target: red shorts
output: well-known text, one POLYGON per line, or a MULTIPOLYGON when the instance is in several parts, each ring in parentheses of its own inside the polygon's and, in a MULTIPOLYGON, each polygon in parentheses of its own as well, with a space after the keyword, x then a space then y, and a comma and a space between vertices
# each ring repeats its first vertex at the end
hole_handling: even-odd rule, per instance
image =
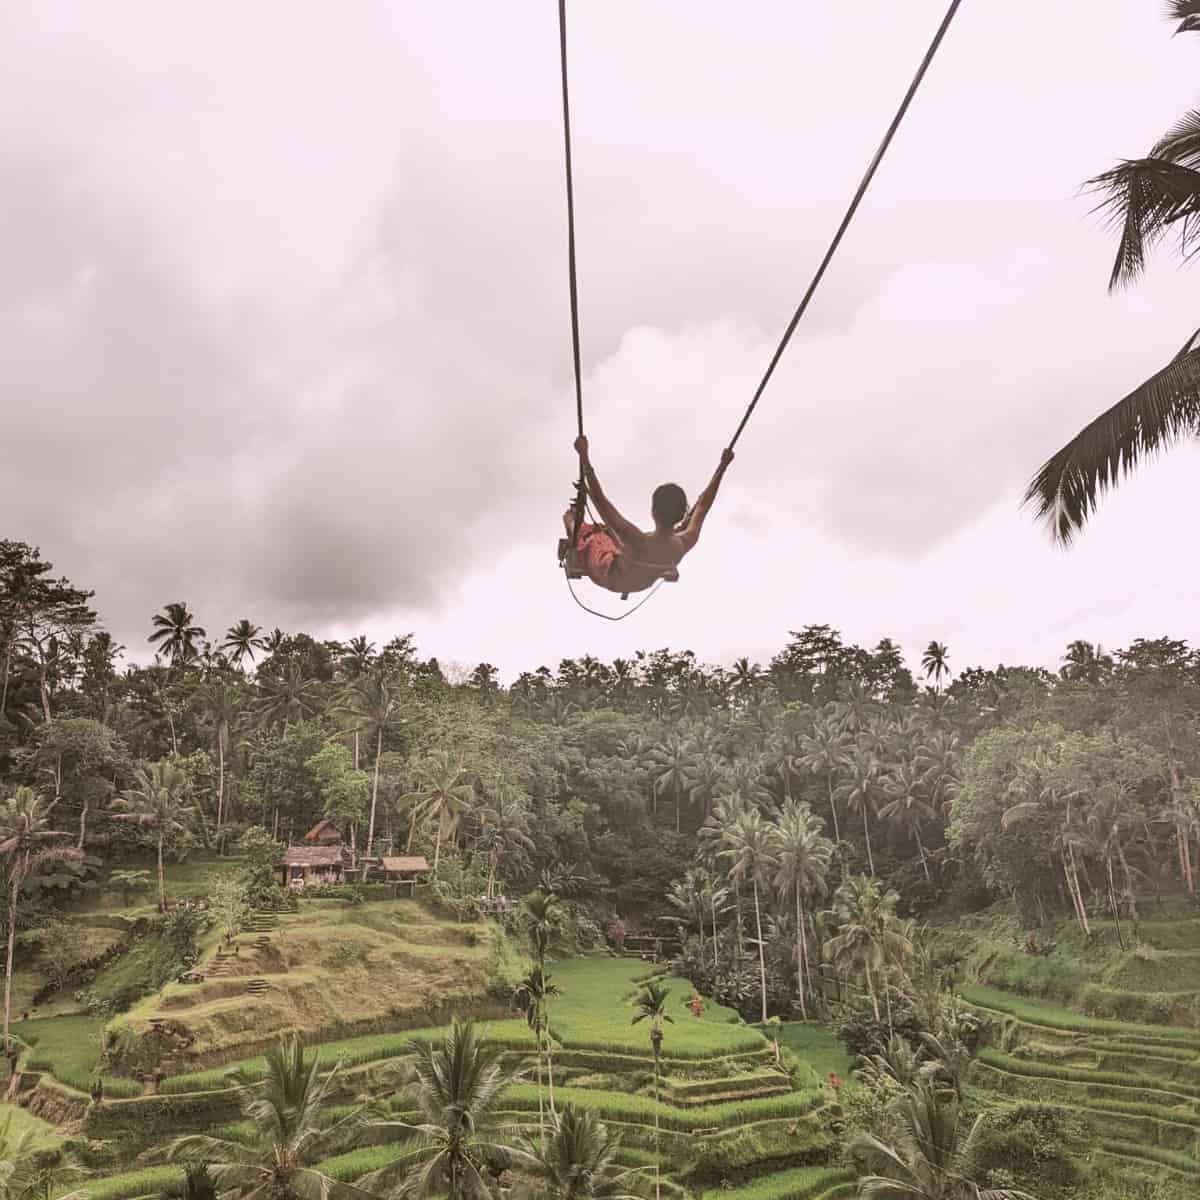
POLYGON ((579 529, 576 542, 580 565, 593 582, 602 583, 606 580, 620 556, 621 548, 613 536, 604 526, 587 523, 582 523, 579 529))

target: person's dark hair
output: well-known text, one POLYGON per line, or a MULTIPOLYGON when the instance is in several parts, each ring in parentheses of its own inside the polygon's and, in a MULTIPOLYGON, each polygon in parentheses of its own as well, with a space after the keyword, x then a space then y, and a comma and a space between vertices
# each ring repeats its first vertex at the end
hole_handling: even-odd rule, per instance
POLYGON ((656 488, 652 497, 652 516, 659 527, 673 527, 679 524, 687 514, 688 504, 686 495, 679 485, 672 483, 666 483, 656 488))

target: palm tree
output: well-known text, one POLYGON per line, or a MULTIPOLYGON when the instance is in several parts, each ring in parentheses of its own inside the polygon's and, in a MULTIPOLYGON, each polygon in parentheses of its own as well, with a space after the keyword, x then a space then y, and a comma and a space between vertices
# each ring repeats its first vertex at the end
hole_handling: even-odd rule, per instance
POLYGON ((725 835, 727 848, 725 853, 731 864, 729 875, 738 882, 749 880, 752 884, 754 900, 761 989, 761 1019, 765 1023, 768 1017, 764 943, 760 901, 760 885, 769 888, 773 871, 777 866, 778 843, 778 829, 767 821, 757 809, 750 809, 743 813, 725 835))
POLYGON ((195 807, 186 803, 189 781, 185 773, 171 761, 164 760, 139 767, 136 776, 136 784, 113 802, 113 808, 122 810, 112 814, 114 820, 130 822, 150 831, 156 840, 159 912, 166 912, 166 897, 163 852, 165 840, 173 834, 186 831, 186 819, 195 813, 195 807))
POLYGON ((687 739, 678 733, 674 733, 652 751, 652 760, 655 764, 654 791, 655 796, 668 790, 674 795, 676 832, 682 827, 680 819, 683 796, 689 792, 692 783, 693 755, 691 746, 687 739))
POLYGON ((879 785, 877 780, 878 762, 870 753, 861 749, 857 749, 847 763, 848 774, 835 791, 835 797, 844 800, 850 812, 861 812, 869 871, 871 877, 875 876, 869 817, 874 812, 876 792, 879 785))
POLYGON ((473 1023, 455 1021, 441 1042, 410 1042, 414 1080, 405 1091, 418 1110, 418 1123, 398 1120, 376 1121, 376 1127, 398 1129, 418 1138, 415 1147, 396 1161, 357 1181, 359 1195, 388 1193, 403 1197, 429 1197, 443 1193, 451 1200, 492 1200, 485 1177, 486 1162, 504 1148, 489 1138, 499 1097, 508 1081, 502 1067, 502 1051, 485 1040, 473 1023))
POLYGON ((763 673, 761 668, 758 664, 750 662, 745 656, 734 661, 732 672, 732 689, 734 694, 739 700, 743 700, 752 694, 762 681, 763 673))
POLYGON ((198 655, 196 640, 205 638, 206 632, 203 628, 193 624, 194 616, 184 602, 168 603, 162 613, 157 614, 151 619, 155 630, 147 640, 156 647, 159 652, 165 654, 174 667, 190 661, 198 655))
POLYGON ((299 663, 288 661, 282 674, 259 674, 260 695, 256 711, 259 724, 266 729, 281 727, 313 717, 321 710, 321 688, 317 681, 305 677, 299 663))
POLYGON ((921 664, 927 678, 932 677, 934 681, 935 692, 940 692, 941 680, 943 676, 949 674, 948 657, 948 649, 946 645, 931 639, 923 654, 921 664))
POLYGON ((373 843, 384 735, 401 724, 401 698, 381 672, 373 672, 356 680, 343 701, 341 710, 356 732, 362 730, 376 738, 376 748, 366 850, 369 856, 373 843))
POLYGON ((52 1200, 84 1200, 86 1193, 81 1190, 64 1191, 65 1182, 87 1173, 62 1154, 47 1154, 46 1149, 36 1141, 34 1128, 26 1127, 17 1132, 12 1130, 13 1114, 10 1110, 0 1125, 0 1200, 52 1200))
POLYGON ((1008 798, 1014 801, 1001 815, 1001 825, 1004 830, 1035 818, 1049 823, 1049 833, 1043 843, 1051 858, 1058 857, 1077 920, 1086 937, 1090 937, 1090 923, 1080 883, 1078 851, 1082 852, 1088 844, 1073 789, 1058 787, 1051 774, 1056 764, 1041 750, 1020 764, 1007 790, 1008 798))
POLYGON ((807 804, 793 799, 785 803, 778 826, 777 864, 773 882, 781 900, 793 894, 795 901, 797 983, 802 1019, 808 1020, 806 1003, 808 960, 807 939, 805 930, 806 900, 826 894, 827 877, 834 846, 823 834, 823 824, 807 804))
POLYGON ((927 1082, 919 1082, 901 1097, 893 1109, 899 1132, 892 1147, 870 1134, 860 1133, 851 1141, 850 1149, 873 1173, 859 1180, 860 1200, 1035 1200, 1026 1193, 1010 1188, 986 1188, 980 1185, 974 1168, 983 1116, 977 1118, 964 1139, 961 1134, 959 1109, 927 1082))
POLYGON ((253 1138, 247 1141, 197 1134, 176 1137, 167 1147, 166 1157, 177 1161, 206 1163, 220 1195, 244 1200, 324 1200, 328 1197, 357 1198, 362 1193, 325 1175, 314 1166, 319 1160, 351 1147, 363 1128, 362 1114, 355 1112, 331 1125, 323 1111, 330 1101, 341 1064, 322 1078, 317 1054, 305 1063, 303 1040, 296 1034, 265 1053, 266 1076, 261 1082, 238 1070, 227 1074, 244 1120, 253 1127, 253 1138))
POLYGON ((486 895, 489 899, 494 895, 498 869, 502 856, 535 849, 529 833, 532 819, 527 798, 522 794, 514 791, 499 782, 486 796, 478 814, 481 828, 479 842, 488 852, 488 871, 486 895))
POLYGON ((689 868, 681 878, 673 881, 666 895, 666 900, 680 915, 672 919, 682 927, 685 935, 693 929, 698 931, 701 955, 704 951, 705 941, 705 923, 709 916, 710 895, 707 890, 712 881, 704 869, 689 868))
POLYGON ((645 984, 635 1000, 635 1005, 638 1010, 630 1024, 637 1024, 644 1020, 650 1020, 650 1038, 654 1062, 655 1132, 655 1190, 656 1200, 660 1200, 661 1177, 659 1160, 660 1148, 659 1108, 661 1102, 660 1087, 660 1064, 664 1022, 673 1023, 673 1017, 665 1010, 670 997, 670 988, 665 984, 653 980, 645 984))
POLYGON ((219 648, 229 652, 231 660, 236 667, 241 668, 243 662, 247 657, 253 664, 255 649, 264 649, 265 643, 261 636, 261 628, 243 617, 226 631, 224 639, 219 648))
POLYGON ((814 775, 823 775, 826 781, 828 798, 834 830, 834 842, 841 841, 835 793, 835 781, 841 771, 845 768, 848 739, 830 720, 820 719, 815 723, 813 735, 801 738, 801 752, 796 761, 797 767, 814 775))
POLYGON ((549 1144, 536 1147, 524 1140, 521 1145, 521 1159, 541 1183, 537 1193, 549 1200, 636 1200, 637 1193, 630 1188, 630 1181, 637 1176, 637 1170, 621 1168, 616 1160, 621 1138, 611 1136, 607 1128, 591 1110, 566 1106, 555 1122, 549 1144))
POLYGON ((213 726, 213 737, 218 759, 218 787, 216 821, 216 830, 219 835, 223 823, 225 766, 232 730, 240 711, 238 690, 223 678, 213 678, 206 682, 196 693, 196 700, 201 710, 213 726))
MULTIPOLYGON (((1155 457, 1158 452, 1200 433, 1200 349, 1196 330, 1169 363, 1084 428, 1046 462, 1028 486, 1025 498, 1060 543, 1068 544, 1095 510, 1100 496, 1143 461, 1155 457)), ((1200 213, 1200 111, 1192 110, 1161 138, 1144 158, 1127 159, 1089 182, 1120 233, 1116 258, 1109 284, 1111 290, 1135 280, 1143 271, 1149 251, 1169 233, 1178 233, 1180 255, 1187 261, 1196 248, 1200 213)), ((1183 32, 1200 30, 1195 0, 1171 0, 1168 10, 1183 32)))
POLYGON ((438 868, 443 835, 448 832, 454 835, 462 812, 474 801, 475 790, 467 780, 463 759, 453 757, 447 750, 436 750, 419 764, 416 772, 418 783, 417 789, 405 798, 413 802, 408 847, 410 851, 418 821, 436 823, 434 871, 438 868))
POLYGON ((724 765, 715 753, 707 752, 698 756, 694 761, 691 768, 689 793, 693 804, 699 803, 702 821, 707 821, 711 813, 713 801, 723 786, 726 776, 724 765))
POLYGON ((551 996, 560 995, 560 991, 542 965, 535 965, 516 988, 516 998, 525 1015, 528 1026, 535 1034, 539 1099, 539 1122, 544 1143, 545 1129, 545 1120, 542 1102, 542 1060, 545 1053, 548 1068, 550 1112, 554 1115, 553 1076, 548 1033, 549 1024, 548 1011, 548 1001, 551 996))
POLYGON ((13 957, 21 889, 31 870, 48 861, 79 860, 82 856, 82 851, 55 843, 55 839, 67 837, 67 833, 49 829, 49 816, 55 804, 44 800, 28 787, 18 787, 13 795, 0 802, 0 854, 8 858, 8 933, 6 959, 3 1048, 6 1053, 10 1045, 11 994, 13 973, 13 957))
POLYGON ((355 679, 365 674, 374 660, 376 649, 375 644, 369 641, 365 635, 360 635, 350 639, 345 648, 346 654, 342 661, 342 669, 351 679, 355 679))
POLYGON ((921 834, 921 824, 937 820, 937 810, 926 798, 924 781, 914 761, 902 760, 891 765, 879 783, 880 789, 886 800, 879 810, 879 817, 902 831, 907 836, 915 840, 926 880, 931 881, 927 857, 921 834))
POLYGON ((904 961, 912 951, 912 943, 907 930, 893 911, 900 896, 894 891, 885 892, 873 881, 861 876, 851 876, 835 892, 833 913, 838 932, 823 946, 823 955, 841 974, 856 974, 864 977, 877 1022, 880 1018, 876 980, 884 977, 893 966, 904 961))
POLYGON ((1094 645, 1082 639, 1076 639, 1069 644, 1060 669, 1062 680, 1099 684, 1107 674, 1111 672, 1114 666, 1112 656, 1105 653, 1102 646, 1098 644, 1094 645))

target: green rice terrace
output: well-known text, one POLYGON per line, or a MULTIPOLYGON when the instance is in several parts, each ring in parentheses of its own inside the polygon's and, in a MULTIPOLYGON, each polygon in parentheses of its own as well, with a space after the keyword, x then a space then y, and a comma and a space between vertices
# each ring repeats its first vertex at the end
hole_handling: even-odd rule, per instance
MULTIPOLYGON (((267 1070, 262 1050, 300 1030, 325 1071, 340 1065, 324 1111, 331 1122, 370 1100, 394 1121, 415 1118, 405 1073, 413 1042, 435 1046, 447 1038, 451 1018, 477 1018, 487 1043, 501 1050, 505 1083, 491 1116, 499 1142, 514 1147, 537 1126, 552 1091, 554 1107, 592 1114, 621 1139, 616 1163, 635 1172, 629 1186, 682 1198, 718 1190, 741 1200, 835 1200, 856 1195, 858 1173, 843 1151, 844 1106, 862 1102, 852 1058, 829 1026, 813 1020, 761 1028, 707 998, 694 1010, 696 988, 665 965, 595 953, 547 963, 554 993, 546 999, 545 1063, 539 1056, 534 1022, 488 990, 506 958, 521 957, 500 923, 438 916, 436 907, 412 899, 303 899, 296 910, 255 914, 232 944, 207 938, 197 970, 204 982, 170 982, 108 1021, 86 1013, 54 1013, 15 1022, 14 1032, 24 1045, 20 1093, 4 1109, 44 1148, 66 1148, 88 1168, 82 1185, 92 1200, 129 1200, 183 1185, 183 1167, 151 1158, 164 1139, 193 1131, 246 1140, 252 1136, 229 1075, 260 1086, 267 1070), (648 982, 665 987, 661 1052, 656 1065, 645 1022, 634 1023, 637 999, 648 982)), ((1200 1168, 1200 1041, 1191 971, 1200 959, 1200 915, 1178 900, 1138 926, 1138 945, 1122 952, 1101 920, 1089 944, 1062 922, 1052 949, 1023 942, 1017 922, 999 910, 939 925, 929 932, 935 958, 956 965, 961 999, 989 1030, 965 1077, 965 1099, 995 1125, 990 1155, 1030 1156, 1029 1125, 1050 1119, 1066 1153, 1057 1164, 1068 1180, 1082 1170, 1149 1186, 1190 1180, 1200 1168)), ((380 1124, 359 1145, 320 1158, 314 1166, 334 1181, 351 1183, 403 1165, 414 1144, 405 1130, 380 1124)), ((824 1016, 836 1025, 838 1005, 829 1003, 824 1016)))
MULTIPOLYGON (((331 1119, 367 1097, 402 1117, 408 1109, 398 1081, 412 1041, 436 1043, 447 1035, 450 1016, 479 1016, 486 1041, 503 1049, 506 1083, 494 1115, 507 1140, 535 1126, 548 1094, 538 1085, 534 1035, 527 1020, 485 994, 483 984, 498 925, 438 919, 420 902, 311 900, 266 922, 252 920, 235 957, 239 971, 197 984, 170 983, 106 1025, 88 1014, 62 1014, 19 1021, 13 1030, 25 1044, 21 1092, 12 1111, 36 1127, 44 1144, 66 1143, 89 1164, 85 1188, 92 1200, 121 1200, 154 1193, 184 1178, 181 1166, 159 1162, 127 1168, 168 1135, 207 1130, 248 1137, 228 1075, 234 1070, 252 1085, 264 1078, 264 1059, 253 1051, 294 1028, 305 1029, 323 1068, 341 1064, 329 1111, 331 1119), (374 1022, 378 1031, 331 1038, 328 1031, 374 1022), (101 1100, 88 1095, 98 1077, 104 1085, 101 1100), (249 980, 264 980, 266 989, 247 991, 249 980)), ((621 1138, 619 1160, 670 1195, 700 1194, 719 1185, 748 1197, 833 1199, 854 1194, 854 1173, 836 1160, 836 1096, 826 1082, 827 1068, 849 1074, 850 1061, 832 1034, 812 1024, 798 1031, 812 1059, 785 1052, 782 1065, 770 1040, 731 1010, 707 1001, 696 1016, 693 984, 635 958, 585 956, 550 964, 556 994, 548 1006, 547 1052, 555 1105, 592 1113, 621 1138), (648 980, 668 989, 657 1084, 646 1024, 632 1024, 634 997, 648 980)), ((320 1160, 317 1167, 334 1179, 348 1183, 399 1160, 412 1149, 406 1137, 378 1134, 365 1146, 320 1160)), ((213 946, 206 962, 223 961, 213 946)))

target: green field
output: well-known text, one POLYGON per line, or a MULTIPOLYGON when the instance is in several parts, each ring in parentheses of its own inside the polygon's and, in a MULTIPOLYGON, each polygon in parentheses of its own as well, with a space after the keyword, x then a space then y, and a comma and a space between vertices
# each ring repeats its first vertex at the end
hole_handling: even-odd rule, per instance
MULTIPOLYGON (((554 963, 549 973, 563 994, 549 1003, 551 1031, 556 1039, 569 1047, 621 1053, 645 1053, 649 1046, 649 1022, 632 1023, 636 1012, 632 1003, 641 981, 649 977, 646 964, 634 959, 622 960, 596 957, 554 963)), ((668 1008, 672 1023, 664 1024, 663 1057, 688 1059, 758 1050, 766 1045, 761 1033, 741 1022, 736 1013, 707 1000, 701 1018, 696 1018, 688 1005, 696 990, 687 980, 666 976, 662 980, 671 992, 668 1008)))
MULTIPOLYGON (((32 1019, 13 1023, 12 1032, 31 1047, 24 1064, 30 1070, 48 1070, 61 1082, 79 1091, 87 1091, 91 1086, 100 1052, 100 1034, 103 1028, 102 1022, 86 1013, 32 1019)), ((105 1092, 113 1097, 138 1095, 143 1089, 132 1079, 104 1076, 105 1092)))
POLYGON ((811 1066, 821 1082, 827 1080, 830 1074, 836 1074, 843 1080, 849 1080, 855 1063, 836 1036, 826 1027, 812 1023, 793 1022, 781 1024, 778 1035, 780 1043, 797 1055, 811 1066))

